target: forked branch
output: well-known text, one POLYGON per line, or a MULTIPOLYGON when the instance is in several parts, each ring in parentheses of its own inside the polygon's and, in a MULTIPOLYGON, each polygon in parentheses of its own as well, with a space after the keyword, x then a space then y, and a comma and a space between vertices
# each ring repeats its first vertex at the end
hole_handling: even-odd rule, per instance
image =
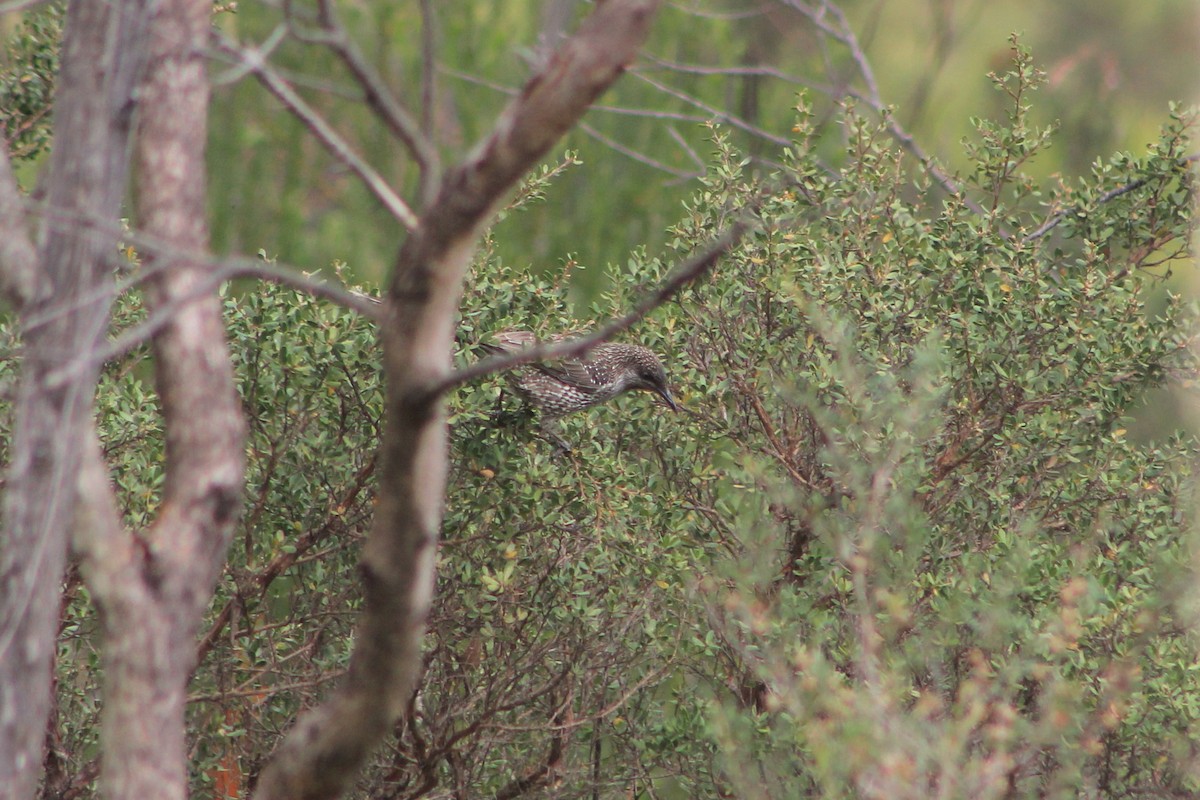
POLYGON ((709 245, 676 268, 656 290, 646 295, 626 314, 614 319, 587 335, 555 343, 542 343, 518 352, 492 356, 455 372, 434 389, 435 394, 441 394, 474 380, 532 362, 547 361, 578 356, 629 328, 669 300, 681 289, 711 270, 722 256, 735 247, 751 226, 747 221, 740 221, 735 223, 709 245))

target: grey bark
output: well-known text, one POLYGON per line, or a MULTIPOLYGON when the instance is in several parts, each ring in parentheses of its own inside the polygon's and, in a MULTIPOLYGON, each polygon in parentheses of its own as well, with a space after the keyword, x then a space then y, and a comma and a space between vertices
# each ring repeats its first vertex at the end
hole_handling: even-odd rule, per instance
POLYGON ((28 230, 23 198, 17 185, 7 153, 0 147, 0 292, 13 308, 21 309, 32 300, 37 286, 37 254, 28 230))
POLYGON ((376 515, 361 563, 366 600, 347 679, 329 700, 300 719, 261 775, 255 796, 262 800, 303 799, 322 800, 344 793, 365 759, 402 712, 419 679, 420 649, 433 589, 436 551, 444 496, 447 446, 443 403, 438 389, 450 374, 455 312, 461 298, 462 284, 480 234, 507 192, 582 116, 594 98, 614 82, 641 47, 659 2, 648 0, 606 0, 533 77, 503 113, 491 134, 466 161, 443 177, 440 190, 401 249, 385 301, 381 330, 387 396, 376 515))
POLYGON ((181 800, 188 795, 188 758, 185 737, 186 684, 194 666, 196 629, 211 598, 239 512, 244 468, 244 426, 215 286, 203 293, 196 290, 214 264, 191 261, 177 254, 201 254, 207 250, 205 150, 209 93, 204 48, 208 39, 212 0, 163 0, 155 10, 150 33, 150 62, 139 95, 142 100, 136 149, 135 211, 140 230, 166 247, 143 258, 149 273, 146 301, 151 314, 171 304, 177 306, 153 341, 156 376, 166 434, 165 481, 159 517, 144 535, 123 531, 99 451, 94 446, 86 453, 82 507, 90 524, 80 526, 78 544, 85 578, 103 617, 105 673, 101 781, 108 800, 181 800))
MULTIPOLYGON (((69 225, 47 224, 37 251, 35 280, 8 272, 5 281, 11 298, 27 297, 21 308, 23 346, 21 382, 15 408, 16 423, 4 501, 3 553, 0 557, 0 798, 29 798, 35 792, 50 701, 52 660, 64 568, 84 442, 88 441, 96 374, 94 367, 73 371, 67 380, 51 382, 48 378, 78 355, 98 346, 107 328, 109 299, 102 290, 108 282, 128 168, 128 144, 135 106, 134 89, 144 61, 148 0, 101 1, 77 0, 68 7, 56 112, 55 147, 50 163, 46 199, 56 218, 73 220, 69 225)), ((12 208, 14 186, 3 176, 6 207, 12 208)), ((14 262, 8 254, 2 266, 10 270, 14 262)))

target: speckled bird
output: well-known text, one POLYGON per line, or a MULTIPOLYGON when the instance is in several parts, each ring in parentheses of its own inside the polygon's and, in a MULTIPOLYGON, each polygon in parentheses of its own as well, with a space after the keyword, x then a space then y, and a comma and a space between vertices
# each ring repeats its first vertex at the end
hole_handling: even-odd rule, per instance
MULTIPOLYGON (((656 394, 675 412, 679 408, 668 387, 664 368, 658 357, 650 350, 642 346, 616 343, 598 344, 581 357, 567 358, 545 363, 535 363, 515 371, 511 378, 512 386, 528 404, 540 411, 543 418, 551 420, 590 408, 626 391, 643 390, 656 394)), ((511 330, 494 334, 492 341, 482 344, 489 353, 514 353, 537 344, 536 335, 531 331, 511 330)), ((556 336, 549 341, 559 341, 566 337, 556 336)))

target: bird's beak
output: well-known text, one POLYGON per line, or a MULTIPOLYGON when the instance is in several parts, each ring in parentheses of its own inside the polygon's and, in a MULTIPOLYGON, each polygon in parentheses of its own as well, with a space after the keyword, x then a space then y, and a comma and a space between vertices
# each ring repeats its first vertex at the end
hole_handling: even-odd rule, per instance
POLYGON ((674 412, 678 412, 680 408, 668 388, 664 387, 656 387, 655 391, 674 412))

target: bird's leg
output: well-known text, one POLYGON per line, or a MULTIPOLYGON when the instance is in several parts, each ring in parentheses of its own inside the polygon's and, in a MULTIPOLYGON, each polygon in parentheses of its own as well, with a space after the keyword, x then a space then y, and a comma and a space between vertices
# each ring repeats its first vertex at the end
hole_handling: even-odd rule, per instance
POLYGON ((514 410, 504 408, 504 402, 507 391, 502 387, 495 403, 493 410, 490 415, 490 419, 493 425, 504 427, 515 425, 528 413, 523 409, 514 410))
POLYGON ((555 447, 557 452, 568 454, 572 453, 572 448, 570 444, 558 434, 556 421, 552 418, 542 417, 539 421, 539 428, 544 438, 551 442, 555 447))

